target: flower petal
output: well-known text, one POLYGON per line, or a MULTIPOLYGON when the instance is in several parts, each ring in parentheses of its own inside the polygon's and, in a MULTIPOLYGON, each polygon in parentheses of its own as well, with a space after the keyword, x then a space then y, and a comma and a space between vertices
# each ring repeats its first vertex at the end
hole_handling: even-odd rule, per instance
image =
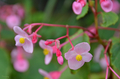
POLYGON ((40 74, 46 77, 51 78, 51 76, 49 75, 50 74, 45 71, 41 69, 40 69, 38 70, 40 74))
POLYGON ((15 38, 16 44, 14 45, 18 46, 22 46, 24 45, 20 43, 19 40, 21 37, 23 38, 25 37, 19 36, 21 35, 16 35, 15 38))
POLYGON ((49 54, 45 56, 45 64, 48 65, 52 59, 53 54, 49 53, 49 54))
POLYGON ((83 60, 79 61, 76 60, 74 56, 73 58, 72 58, 68 60, 68 64, 69 68, 74 70, 78 69, 83 66, 84 62, 83 60))
POLYGON ((92 54, 88 53, 82 53, 81 55, 84 62, 89 62, 92 58, 92 54))
POLYGON ((27 37, 29 35, 18 26, 14 26, 13 28, 14 32, 18 34, 19 35, 27 37))
POLYGON ((30 38, 26 38, 25 41, 24 45, 23 46, 24 50, 29 53, 32 53, 33 51, 33 44, 30 38))
POLYGON ((78 15, 81 14, 82 10, 82 6, 81 3, 74 1, 72 5, 72 10, 73 8, 74 13, 78 15))
POLYGON ((90 51, 90 46, 87 42, 83 42, 78 44, 74 47, 74 51, 75 51, 79 54, 90 51))
POLYGON ((40 40, 39 43, 40 47, 43 49, 47 48, 47 45, 45 45, 45 41, 44 40, 40 40))
POLYGON ((107 1, 103 1, 101 4, 101 8, 106 12, 108 12, 112 11, 113 5, 112 1, 110 0, 105 0, 107 1))
POLYGON ((65 59, 67 59, 68 60, 77 55, 78 54, 74 51, 67 51, 69 52, 65 53, 65 59))

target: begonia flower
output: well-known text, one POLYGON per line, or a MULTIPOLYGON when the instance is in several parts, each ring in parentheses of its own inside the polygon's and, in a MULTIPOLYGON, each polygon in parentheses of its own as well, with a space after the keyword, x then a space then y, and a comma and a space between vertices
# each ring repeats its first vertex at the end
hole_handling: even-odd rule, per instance
POLYGON ((58 62, 61 66, 63 63, 63 57, 62 56, 58 56, 57 59, 58 62))
POLYGON ((51 46, 47 45, 46 45, 44 40, 40 40, 39 44, 40 46, 43 50, 43 52, 45 56, 45 64, 48 65, 52 59, 53 53, 53 48, 51 46))
POLYGON ((29 38, 28 34, 19 27, 18 26, 14 26, 13 30, 15 30, 13 31, 19 35, 16 35, 15 38, 16 44, 14 45, 18 46, 22 46, 25 51, 29 53, 32 53, 33 51, 33 44, 31 38, 29 38))
POLYGON ((110 0, 100 0, 100 4, 102 9, 106 12, 108 12, 112 11, 113 5, 112 1, 110 0))
POLYGON ((27 60, 23 59, 19 60, 16 60, 13 65, 15 69, 16 70, 20 72, 24 72, 29 68, 29 64, 27 60))
POLYGON ((97 33, 96 28, 92 26, 90 26, 87 31, 84 32, 91 38, 95 37, 95 36, 97 33), (88 32, 88 30, 89 30, 89 31, 88 32))
POLYGON ((113 2, 113 6, 112 11, 116 13, 119 13, 120 9, 120 3, 116 0, 111 1, 113 2))
POLYGON ((69 50, 66 54, 65 52, 65 57, 68 61, 68 64, 69 68, 75 70, 83 66, 85 62, 89 62, 92 58, 92 56, 89 52, 90 50, 90 46, 87 42, 83 42, 78 44, 73 48, 75 49, 71 50, 69 50))
POLYGON ((21 19, 16 15, 11 15, 6 18, 6 23, 9 28, 13 28, 15 26, 19 26, 21 23, 21 19))
POLYGON ((44 76, 44 79, 59 79, 61 75, 61 72, 59 71, 53 71, 48 73, 45 71, 41 69, 38 70, 40 74, 44 76))

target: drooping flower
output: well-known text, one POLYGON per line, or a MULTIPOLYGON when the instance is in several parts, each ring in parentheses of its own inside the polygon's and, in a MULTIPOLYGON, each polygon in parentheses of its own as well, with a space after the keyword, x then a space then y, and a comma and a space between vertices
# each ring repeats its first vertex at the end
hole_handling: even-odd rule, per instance
POLYGON ((21 18, 20 20, 19 16, 15 15, 11 15, 6 18, 6 23, 8 27, 12 29, 14 26, 19 26, 21 23, 21 18))
POLYGON ((85 62, 89 62, 92 58, 92 55, 89 53, 90 49, 90 45, 86 42, 82 42, 84 43, 80 43, 75 46, 73 50, 69 50, 66 54, 65 52, 65 57, 68 61, 68 64, 69 68, 75 70, 83 66, 85 62))
POLYGON ((19 35, 16 35, 15 38, 16 44, 14 45, 18 46, 22 46, 25 51, 29 53, 32 53, 33 51, 33 44, 31 38, 29 38, 28 34, 19 27, 18 26, 14 26, 13 30, 15 30, 13 31, 19 35))
POLYGON ((102 9, 106 12, 108 12, 112 11, 113 6, 113 2, 110 0, 100 0, 100 4, 102 9))
POLYGON ((48 65, 52 59, 53 54, 53 50, 51 46, 47 45, 46 45, 44 40, 40 40, 39 44, 40 46, 43 50, 43 52, 45 56, 45 64, 48 65))
POLYGON ((44 79, 59 79, 60 75, 61 77, 61 72, 59 71, 53 71, 48 73, 45 71, 41 69, 37 70, 40 71, 38 72, 44 76, 44 79))

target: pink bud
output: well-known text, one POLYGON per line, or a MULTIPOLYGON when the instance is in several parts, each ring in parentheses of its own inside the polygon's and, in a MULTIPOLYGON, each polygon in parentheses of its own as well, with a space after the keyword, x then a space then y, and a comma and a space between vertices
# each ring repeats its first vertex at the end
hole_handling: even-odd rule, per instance
POLYGON ((55 79, 59 79, 61 75, 61 72, 57 71, 54 71, 49 73, 52 78, 55 79))
POLYGON ((63 58, 64 57, 61 56, 57 57, 57 60, 60 65, 64 64, 63 63, 63 58))
POLYGON ((83 8, 86 4, 86 0, 78 0, 79 4, 80 2, 83 8))
POLYGON ((37 41, 37 35, 38 34, 34 33, 33 32, 32 43, 36 43, 37 41))
POLYGON ((78 15, 81 14, 82 10, 82 6, 81 3, 74 1, 72 5, 73 12, 78 15))
POLYGON ((95 37, 93 36, 95 35, 96 35, 97 32, 96 31, 95 27, 91 26, 87 29, 90 31, 85 31, 86 34, 91 38, 95 37), (94 34, 94 35, 93 35, 93 34, 94 34))
POLYGON ((28 69, 29 65, 28 61, 24 59, 20 60, 16 60, 14 63, 14 67, 16 71, 17 70, 19 72, 24 72, 28 69))
POLYGON ((113 6, 113 4, 111 0, 107 0, 105 1, 101 0, 103 1, 100 0, 101 3, 101 8, 106 12, 110 12, 112 10, 113 6))
POLYGON ((57 48, 56 56, 58 57, 62 55, 61 51, 58 49, 57 48))

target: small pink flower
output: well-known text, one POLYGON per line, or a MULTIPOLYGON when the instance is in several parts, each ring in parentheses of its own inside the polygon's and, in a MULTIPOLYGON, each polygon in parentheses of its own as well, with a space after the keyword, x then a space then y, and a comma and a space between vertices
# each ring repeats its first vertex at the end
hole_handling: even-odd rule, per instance
POLYGON ((17 35, 15 36, 16 46, 22 46, 25 51, 29 53, 32 53, 33 51, 33 44, 31 38, 29 38, 28 34, 19 27, 18 26, 14 26, 13 30, 15 30, 13 31, 19 35, 17 35))
POLYGON ((111 1, 113 2, 113 6, 112 11, 116 13, 119 13, 120 9, 120 3, 116 0, 111 1))
POLYGON ((32 42, 32 43, 36 43, 37 41, 37 33, 33 33, 32 42))
POLYGON ((81 3, 80 3, 76 1, 74 1, 72 5, 73 12, 77 15, 81 14, 82 10, 82 6, 81 3))
POLYGON ((62 56, 58 56, 57 59, 58 62, 61 66, 63 63, 63 57, 62 56))
POLYGON ((44 49, 43 52, 45 56, 45 64, 48 65, 52 59, 53 53, 53 48, 51 46, 47 45, 46 45, 44 40, 40 40, 39 44, 42 49, 44 49))
POLYGON ((21 23, 21 19, 16 15, 11 15, 6 18, 6 22, 9 28, 13 28, 15 26, 19 26, 21 23))
POLYGON ((61 75, 61 72, 59 71, 55 71, 48 73, 45 71, 41 69, 39 69, 39 73, 43 75, 44 77, 44 79, 59 79, 61 75))
POLYGON ((65 52, 65 57, 68 61, 68 64, 69 68, 75 70, 83 66, 85 62, 89 62, 92 58, 92 55, 89 53, 90 49, 90 45, 86 42, 82 42, 84 43, 80 43, 75 46, 73 50, 71 50, 66 53, 65 52))
POLYGON ((85 31, 86 34, 91 38, 96 37, 94 35, 96 35, 98 33, 96 32, 96 28, 95 27, 91 26, 88 28, 89 31, 85 31), (93 35, 93 34, 95 34, 93 35))
POLYGON ((110 0, 100 0, 101 7, 105 12, 109 12, 112 11, 113 5, 112 1, 110 0))
POLYGON ((15 70, 19 71, 20 72, 24 72, 29 68, 29 64, 27 60, 23 59, 19 60, 17 60, 15 61, 13 67, 14 65, 15 70))

